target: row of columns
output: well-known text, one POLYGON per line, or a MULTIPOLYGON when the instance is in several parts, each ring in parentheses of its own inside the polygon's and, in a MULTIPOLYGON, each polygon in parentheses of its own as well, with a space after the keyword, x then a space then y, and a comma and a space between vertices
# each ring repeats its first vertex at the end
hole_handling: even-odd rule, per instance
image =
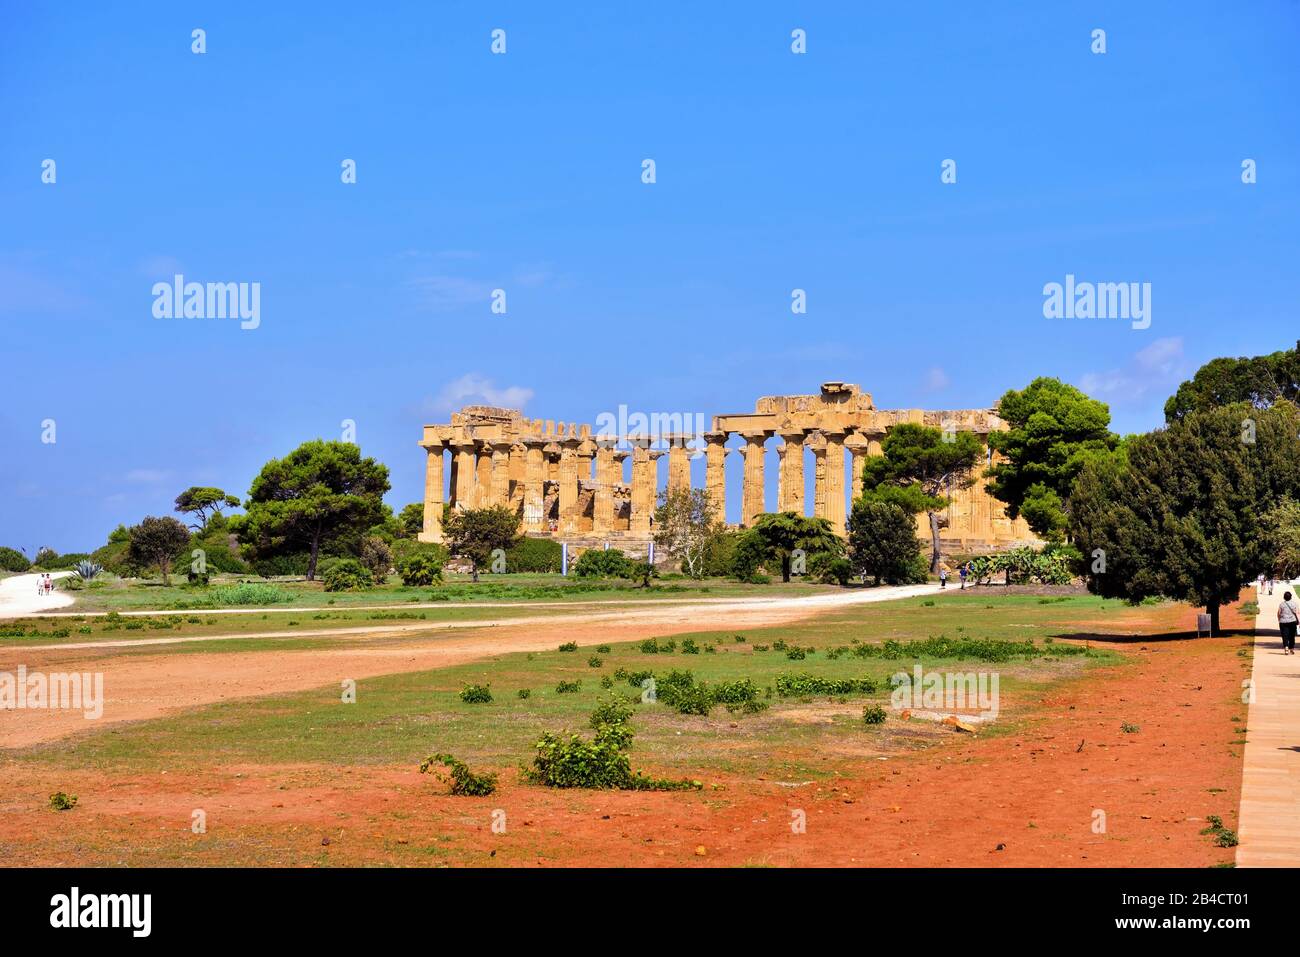
MULTIPOLYGON (((581 481, 590 484, 594 466, 592 534, 613 532, 615 487, 621 485, 624 460, 632 458, 630 533, 648 535, 657 497, 657 460, 666 453, 653 447, 649 436, 630 437, 631 451, 619 449, 617 439, 544 439, 427 445, 423 541, 442 541, 444 453, 451 450, 450 502, 468 507, 503 505, 522 510, 524 532, 546 531, 545 482, 554 480, 558 487, 559 532, 575 533, 581 481)), ((827 519, 837 534, 845 534, 846 500, 844 484, 845 449, 852 455, 853 497, 860 496, 864 456, 880 454, 880 440, 857 433, 803 430, 780 434, 777 510, 805 513, 805 447, 813 452, 815 463, 813 515, 827 519)), ((748 528, 765 510, 765 444, 775 431, 744 431, 741 524, 748 528)), ((731 432, 705 432, 706 485, 717 521, 725 521, 725 463, 731 432)), ((691 486, 688 435, 668 435, 668 490, 688 490, 691 486)))

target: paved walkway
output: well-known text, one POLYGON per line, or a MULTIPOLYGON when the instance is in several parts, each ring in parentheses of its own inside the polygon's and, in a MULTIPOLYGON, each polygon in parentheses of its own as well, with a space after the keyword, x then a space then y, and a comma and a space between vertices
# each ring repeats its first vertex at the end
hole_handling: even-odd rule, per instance
POLYGON ((1297 591, 1294 585, 1277 584, 1271 597, 1266 590, 1258 596, 1260 612, 1256 620, 1252 674, 1256 700, 1249 706, 1238 831, 1237 865, 1243 867, 1300 867, 1300 654, 1284 656, 1275 612, 1284 590, 1297 591))
MULTIPOLYGON (((33 616, 55 609, 71 605, 74 600, 71 594, 57 589, 47 595, 38 594, 38 582, 42 575, 34 573, 15 575, 0 580, 0 619, 33 616)), ((64 571, 51 573, 51 578, 57 580, 73 573, 64 571)))

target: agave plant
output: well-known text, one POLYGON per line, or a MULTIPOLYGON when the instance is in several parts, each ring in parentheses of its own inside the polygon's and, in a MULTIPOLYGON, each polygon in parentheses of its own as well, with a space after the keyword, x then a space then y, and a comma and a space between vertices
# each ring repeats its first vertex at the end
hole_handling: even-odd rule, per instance
POLYGON ((84 581, 89 581, 96 577, 102 570, 102 565, 98 563, 87 560, 81 560, 76 566, 75 570, 79 577, 84 581))

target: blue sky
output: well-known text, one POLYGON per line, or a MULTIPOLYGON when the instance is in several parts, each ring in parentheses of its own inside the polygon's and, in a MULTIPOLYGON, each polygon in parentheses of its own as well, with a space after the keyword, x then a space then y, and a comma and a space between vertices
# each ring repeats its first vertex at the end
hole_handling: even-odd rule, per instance
POLYGON ((260 464, 354 419, 361 448, 391 467, 395 507, 421 495, 420 426, 471 400, 521 404, 529 416, 589 422, 611 410, 740 412, 763 394, 815 392, 822 380, 856 381, 884 408, 982 408, 1039 374, 1056 375, 1110 402, 1119 432, 1156 427, 1165 397, 1205 359, 1289 348, 1300 336, 1300 122, 1300 3, 767 3, 560 4, 455 2, 365 4, 6 4, 0 36, 0 369, 0 544, 93 549, 116 524, 168 512, 178 490, 213 483, 243 496, 260 464), (153 318, 151 286, 179 271, 192 281, 261 282, 261 324, 153 318), (1071 273, 1081 280, 1152 283, 1152 324, 1043 318, 1043 285, 1071 273), (507 314, 490 313, 491 289, 507 290, 507 314), (808 314, 790 313, 793 288, 807 290, 808 314), (342 160, 357 161, 357 184, 340 183, 342 160), (957 183, 940 183, 942 160, 957 160, 957 183), (807 54, 790 52, 793 29, 807 30, 807 54), (1257 161, 1258 183, 1241 184, 1241 162, 1257 161), (207 53, 191 53, 192 29, 206 29, 207 53), (494 28, 506 30, 507 54, 490 53, 494 28), (644 158, 656 160, 657 183, 640 182, 644 158), (44 159, 57 161, 57 183, 40 182, 44 159), (1095 28, 1106 30, 1106 54, 1090 52, 1095 28), (41 442, 44 420, 55 420, 56 442, 41 442))

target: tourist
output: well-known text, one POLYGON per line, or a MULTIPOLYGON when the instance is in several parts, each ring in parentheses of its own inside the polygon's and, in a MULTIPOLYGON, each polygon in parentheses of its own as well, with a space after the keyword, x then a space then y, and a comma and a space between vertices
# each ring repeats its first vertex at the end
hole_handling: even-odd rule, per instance
POLYGON ((969 563, 964 563, 959 567, 960 589, 964 589, 966 582, 969 569, 969 563))
POLYGON ((1297 630, 1297 624, 1300 620, 1300 609, 1293 600, 1291 591, 1286 591, 1277 610, 1277 615, 1284 653, 1293 655, 1297 630))
POLYGON ((948 570, 946 566, 940 566, 939 573, 941 588, 946 588, 946 584, 948 576, 948 570))

